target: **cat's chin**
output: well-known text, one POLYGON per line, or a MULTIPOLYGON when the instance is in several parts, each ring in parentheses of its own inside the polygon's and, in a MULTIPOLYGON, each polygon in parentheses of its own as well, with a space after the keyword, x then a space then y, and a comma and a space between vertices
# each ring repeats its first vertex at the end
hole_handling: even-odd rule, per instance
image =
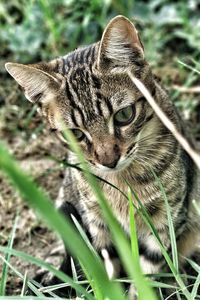
POLYGON ((96 164, 96 166, 95 167, 98 172, 107 173, 118 173, 124 170, 131 164, 132 160, 122 160, 120 159, 117 164, 114 168, 111 168, 104 166, 100 164, 96 164))

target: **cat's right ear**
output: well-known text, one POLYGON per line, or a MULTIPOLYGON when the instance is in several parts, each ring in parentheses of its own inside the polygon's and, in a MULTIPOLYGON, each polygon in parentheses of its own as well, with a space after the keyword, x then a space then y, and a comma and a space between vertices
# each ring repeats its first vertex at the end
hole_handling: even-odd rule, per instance
POLYGON ((52 95, 59 86, 58 80, 51 74, 44 70, 42 70, 42 65, 38 64, 32 65, 26 65, 15 63, 11 63, 9 62, 5 64, 5 67, 8 72, 17 82, 24 90, 25 95, 28 100, 35 103, 35 102, 42 101, 49 97, 49 95, 52 95))
POLYGON ((112 19, 107 26, 104 31, 100 43, 97 61, 97 65, 100 70, 107 70, 115 72, 119 71, 125 71, 135 65, 140 65, 140 63, 144 61, 144 49, 136 29, 134 25, 130 20, 123 16, 119 15, 112 19))

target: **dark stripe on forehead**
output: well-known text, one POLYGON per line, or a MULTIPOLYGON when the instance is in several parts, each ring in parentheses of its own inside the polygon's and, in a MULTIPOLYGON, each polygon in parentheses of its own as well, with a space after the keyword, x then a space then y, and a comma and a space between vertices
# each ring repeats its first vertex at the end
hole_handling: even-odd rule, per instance
POLYGON ((87 50, 85 57, 85 60, 88 64, 89 60, 91 53, 91 47, 88 47, 87 50))
POLYGON ((105 97, 104 100, 105 100, 105 104, 106 104, 111 115, 113 112, 113 108, 111 103, 107 97, 105 97))
POLYGON ((74 63, 76 64, 79 60, 79 54, 80 52, 76 50, 75 49, 74 56, 74 63))
POLYGON ((85 127, 85 118, 83 113, 81 109, 80 107, 79 109, 78 105, 76 109, 78 110, 78 111, 81 117, 82 123, 85 127))
POLYGON ((79 79, 78 79, 76 75, 77 75, 77 70, 73 72, 72 72, 69 78, 69 82, 72 88, 74 93, 79 100, 78 87, 77 83, 79 79))
POLYGON ((96 113, 94 108, 92 104, 91 104, 89 109, 88 109, 84 111, 86 115, 87 121, 88 122, 93 122, 96 116, 96 113))
POLYGON ((96 47, 92 46, 91 45, 90 54, 88 57, 88 64, 91 74, 92 72, 92 67, 95 60, 95 48, 96 47))
POLYGON ((84 63, 85 57, 85 51, 84 50, 80 50, 79 59, 79 63, 82 63, 80 64, 84 63))
POLYGON ((71 68, 70 59, 68 58, 64 58, 65 61, 66 73, 68 69, 69 70, 71 68))
POLYGON ((69 78, 69 82, 73 90, 73 92, 76 96, 78 99, 79 101, 80 99, 79 98, 78 91, 78 87, 76 83, 77 83, 77 78, 76 80, 74 72, 72 72, 69 78))
POLYGON ((70 117, 71 115, 71 119, 75 126, 78 127, 80 126, 78 124, 75 117, 74 111, 72 108, 71 112, 70 117))
POLYGON ((91 76, 93 83, 93 87, 97 89, 100 89, 101 87, 101 83, 98 77, 93 74, 91 76))
POLYGON ((101 107, 101 102, 98 100, 97 99, 96 105, 98 112, 99 115, 102 116, 103 116, 103 113, 101 107))
POLYGON ((91 93, 90 84, 90 74, 87 69, 83 68, 85 67, 80 67, 76 69, 75 69, 73 73, 71 75, 69 79, 70 84, 74 94, 75 94, 77 99, 82 106, 84 107, 84 111, 87 116, 88 114, 88 118, 90 118, 91 109, 93 106, 93 98, 91 93), (89 113, 87 112, 88 110, 89 112, 89 113))
POLYGON ((71 65, 72 67, 74 65, 75 57, 75 52, 72 52, 69 57, 71 65))
POLYGON ((55 68, 54 69, 55 73, 59 73, 59 59, 56 59, 55 68))
POLYGON ((93 62, 95 58, 95 46, 92 46, 91 49, 91 61, 93 62))
POLYGON ((88 88, 90 83, 89 80, 89 73, 86 69, 84 73, 85 75, 85 79, 84 77, 85 81, 84 79, 85 82, 88 86, 88 88))
POLYGON ((64 76, 66 74, 65 63, 66 63, 65 59, 62 58, 62 72, 64 76))
POLYGON ((74 103, 74 99, 72 93, 70 92, 69 85, 66 79, 65 85, 66 83, 65 88, 65 89, 69 102, 70 100, 70 105, 74 108, 78 107, 77 106, 75 102, 74 103))

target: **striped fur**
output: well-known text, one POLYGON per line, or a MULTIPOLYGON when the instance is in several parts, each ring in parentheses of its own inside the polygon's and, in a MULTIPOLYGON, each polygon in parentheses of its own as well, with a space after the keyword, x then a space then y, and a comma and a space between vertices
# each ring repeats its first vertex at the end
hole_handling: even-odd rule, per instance
MULTIPOLYGON (((78 49, 64 57, 59 58, 47 63, 37 64, 28 67, 11 63, 7 64, 7 69, 10 73, 25 89, 25 94, 29 93, 29 101, 41 101, 43 112, 51 127, 60 136, 62 125, 60 120, 64 120, 66 126, 71 129, 81 129, 85 136, 79 144, 94 173, 116 186, 123 192, 127 193, 127 181, 134 190, 150 215, 164 245, 170 251, 170 242, 166 211, 163 195, 152 173, 152 169, 160 179, 165 189, 171 209, 175 229, 179 254, 188 257, 195 253, 199 240, 199 219, 192 205, 192 200, 200 201, 200 190, 199 179, 196 168, 191 159, 161 122, 147 102, 130 80, 126 73, 128 69, 145 84, 163 110, 183 134, 188 136, 183 122, 176 111, 166 92, 160 85, 152 73, 149 66, 144 57, 143 47, 133 24, 121 15, 111 21, 106 28, 101 41, 87 47, 78 49), (116 126, 114 122, 115 115, 120 109, 133 104, 135 111, 134 120, 128 126, 116 126), (38 81, 42 82, 38 89, 38 81)), ((113 247, 108 229, 102 217, 100 208, 95 197, 81 172, 75 169, 67 169, 65 178, 58 200, 59 204, 71 203, 81 217, 81 221, 89 235, 94 246, 100 253, 106 249, 112 259, 116 260, 116 252, 113 247)), ((164 266, 164 261, 159 247, 149 228, 145 225, 139 214, 135 214, 141 259, 141 265, 144 272, 149 273, 159 272, 164 266)), ((129 234, 129 207, 127 201, 120 192, 104 182, 100 182, 102 189, 106 195, 113 212, 127 234, 129 234)), ((69 158, 71 162, 76 163, 77 159, 73 153, 69 152, 69 158)), ((122 274, 119 267, 118 272, 114 272, 115 276, 122 274)), ((137 199, 133 202, 138 206, 137 199)))

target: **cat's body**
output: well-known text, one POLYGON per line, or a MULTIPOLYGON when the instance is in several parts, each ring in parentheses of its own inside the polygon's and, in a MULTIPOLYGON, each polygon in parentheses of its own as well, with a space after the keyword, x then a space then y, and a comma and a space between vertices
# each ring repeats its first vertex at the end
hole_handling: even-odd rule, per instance
MULTIPOLYGON (((166 208, 162 193, 153 172, 159 177, 165 190, 171 209, 179 254, 188 257, 196 252, 199 236, 199 219, 192 204, 193 198, 200 203, 200 182, 195 165, 191 159, 161 122, 143 96, 133 84, 127 74, 128 69, 146 85, 162 109, 181 132, 187 136, 185 126, 165 92, 152 74, 149 66, 144 58, 143 48, 133 25, 123 17, 119 16, 113 19, 104 32, 101 42, 75 51, 65 57, 57 59, 47 64, 24 66, 16 64, 8 64, 7 69, 11 74, 25 89, 25 94, 29 100, 42 102, 43 113, 47 118, 51 127, 60 135, 62 130, 61 118, 68 127, 72 128, 79 141, 86 159, 89 163, 94 174, 108 181, 127 194, 129 184, 137 195, 151 217, 154 224, 166 249, 170 252, 170 242, 166 208)), ((67 169, 65 179, 58 198, 58 203, 66 207, 66 202, 73 206, 77 212, 85 229, 88 233, 93 244, 99 253, 104 249, 111 251, 110 258, 116 258, 108 229, 101 215, 101 210, 97 201, 82 173, 76 169, 67 169)), ((153 273, 158 272, 164 267, 164 260, 157 242, 138 212, 135 216, 140 250, 140 259, 142 268, 145 273, 153 273)), ((100 181, 101 186, 115 215, 127 234, 129 234, 129 204, 126 198, 116 189, 104 182, 100 181)), ((74 163, 78 162, 76 156, 70 152, 69 160, 74 163)), ((116 270, 114 276, 120 275, 120 270, 116 270)), ((138 203, 134 197, 134 203, 138 208, 138 203)))

